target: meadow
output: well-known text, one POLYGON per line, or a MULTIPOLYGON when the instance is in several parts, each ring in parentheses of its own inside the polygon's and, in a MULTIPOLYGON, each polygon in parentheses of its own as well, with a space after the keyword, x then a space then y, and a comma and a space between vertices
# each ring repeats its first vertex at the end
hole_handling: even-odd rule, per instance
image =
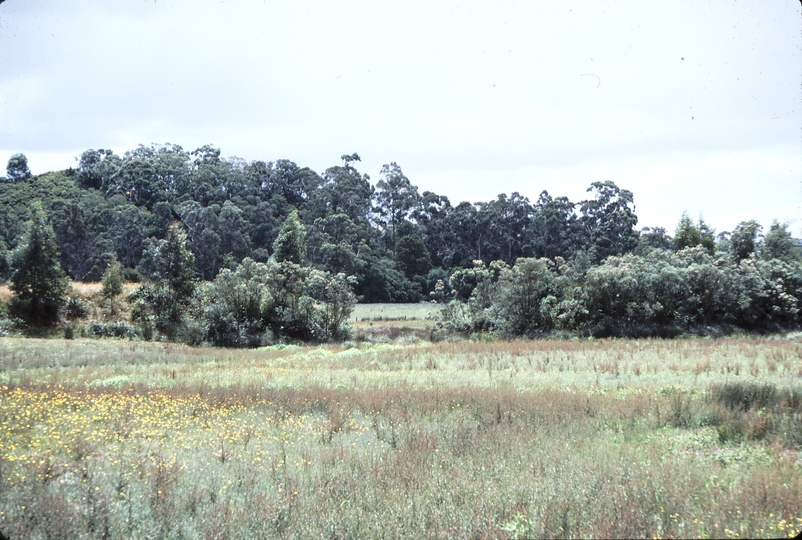
POLYGON ((438 316, 443 304, 423 303, 409 304, 375 303, 373 304, 357 304, 349 319, 350 324, 360 326, 377 324, 396 325, 410 324, 417 326, 431 326, 433 322, 438 316))
POLYGON ((572 537, 794 537, 802 528, 802 345, 795 337, 655 340, 600 340, 487 342, 418 340, 413 333, 393 338, 314 347, 276 346, 253 350, 228 350, 139 341, 0 338, 0 530, 11 538, 331 538, 460 537, 483 538, 572 537))

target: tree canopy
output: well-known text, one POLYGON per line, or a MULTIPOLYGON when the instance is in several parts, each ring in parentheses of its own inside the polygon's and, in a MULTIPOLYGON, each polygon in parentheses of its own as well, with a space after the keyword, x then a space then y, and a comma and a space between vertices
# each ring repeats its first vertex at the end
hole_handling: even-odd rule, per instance
POLYGON ((59 310, 64 303, 67 286, 66 276, 59 263, 58 248, 55 241, 55 236, 40 202, 36 201, 30 207, 31 215, 23 237, 10 256, 11 275, 10 280, 10 288, 13 293, 11 305, 11 314, 30 326, 46 326, 54 324, 59 321, 59 310))
MULTIPOLYGON (((31 177, 21 153, 10 161, 9 181, 0 184, 0 253, 13 253, 25 243, 30 200, 42 200, 43 223, 51 227, 57 261, 72 280, 100 281, 113 259, 119 260, 121 276, 128 280, 154 280, 161 286, 145 288, 140 295, 143 319, 165 328, 178 320, 165 305, 186 309, 200 282, 212 283, 223 271, 234 272, 247 259, 259 264, 293 265, 333 276, 342 274, 360 302, 414 302, 435 298, 445 303, 453 293, 467 301, 475 288, 479 265, 498 278, 505 264, 511 275, 545 276, 543 268, 562 268, 578 279, 598 280, 605 262, 633 254, 661 268, 668 264, 656 255, 662 253, 695 257, 699 272, 710 272, 701 254, 746 271, 752 265, 780 261, 794 269, 800 262, 799 245, 785 226, 773 224, 763 238, 759 223, 746 219, 731 233, 717 232, 700 217, 696 222, 684 213, 673 232, 658 228, 637 229, 640 220, 635 210, 635 194, 610 180, 591 183, 583 200, 575 201, 543 191, 535 201, 520 193, 502 193, 490 201, 452 203, 445 195, 420 190, 395 161, 383 166, 375 183, 361 169, 358 153, 345 154, 321 174, 286 159, 249 161, 226 156, 211 144, 192 150, 167 143, 142 145, 119 155, 108 149, 88 149, 79 155, 77 168, 31 177), (516 269, 517 260, 551 260, 554 265, 529 264, 516 269)), ((580 309, 559 311, 563 301, 580 306, 580 297, 556 295, 560 287, 551 284, 545 305, 560 320, 591 320, 580 309)), ((527 313, 540 322, 554 319, 511 302, 507 314, 527 313)), ((0 261, 0 276, 11 276, 10 256, 0 261)), ((320 292, 308 296, 322 303, 320 292)), ((521 322, 511 326, 529 332, 521 322)), ((576 281, 584 287, 597 281, 576 281)))

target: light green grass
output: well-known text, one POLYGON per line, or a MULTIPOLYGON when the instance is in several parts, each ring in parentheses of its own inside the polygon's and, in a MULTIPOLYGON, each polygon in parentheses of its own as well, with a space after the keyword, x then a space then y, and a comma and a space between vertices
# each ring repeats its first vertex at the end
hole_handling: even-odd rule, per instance
POLYGON ((358 326, 370 324, 396 324, 403 323, 410 324, 414 322, 421 323, 431 326, 442 308, 440 304, 425 303, 411 304, 383 304, 357 304, 349 319, 351 323, 358 326))
POLYGON ((802 407, 781 396, 802 395, 802 345, 786 339, 531 341, 483 343, 397 343, 229 350, 132 341, 51 340, 0 338, 0 530, 12 537, 163 537, 167 538, 356 537, 786 537, 802 529, 802 407), (762 409, 730 410, 713 398, 715 389, 727 384, 772 386, 780 398, 762 409))

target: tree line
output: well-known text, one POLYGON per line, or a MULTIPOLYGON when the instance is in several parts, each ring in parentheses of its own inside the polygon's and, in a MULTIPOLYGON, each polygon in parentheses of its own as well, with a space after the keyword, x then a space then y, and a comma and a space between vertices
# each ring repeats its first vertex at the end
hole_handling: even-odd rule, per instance
MULTIPOLYGON (((446 196, 418 189, 395 162, 383 166, 377 183, 358 170, 359 156, 352 153, 320 174, 285 159, 270 162, 221 157, 220 150, 208 145, 189 152, 174 144, 152 144, 117 155, 109 150, 87 150, 80 155, 77 168, 32 177, 23 154, 12 156, 0 189, 0 278, 18 271, 20 252, 38 219, 51 228, 56 258, 65 275, 76 281, 99 281, 113 265, 124 280, 165 283, 164 248, 180 231, 183 252, 182 275, 163 291, 145 283, 136 299, 141 322, 169 335, 194 294, 178 285, 208 282, 223 290, 258 282, 271 299, 251 298, 252 307, 238 306, 235 318, 206 312, 207 326, 217 328, 213 342, 243 345, 256 343, 266 331, 302 339, 329 339, 342 331, 314 309, 326 311, 326 295, 351 294, 363 302, 457 301, 445 320, 454 329, 522 334, 558 329, 596 333, 631 333, 620 317, 649 322, 640 326, 678 330, 706 324, 756 325, 745 316, 731 317, 747 298, 715 307, 729 316, 717 319, 667 307, 672 301, 643 285, 668 266, 683 276, 679 296, 691 295, 690 274, 701 271, 741 276, 749 289, 758 275, 782 281, 783 294, 802 299, 794 284, 800 251, 786 226, 775 222, 763 237, 759 223, 744 220, 733 232, 718 233, 702 220, 683 215, 672 235, 660 228, 638 230, 633 193, 609 181, 590 184, 587 199, 576 203, 543 191, 535 202, 515 192, 488 202, 452 204, 446 196), (601 285, 614 277, 616 263, 623 273, 641 272, 636 293, 627 289, 628 307, 610 312, 614 304, 597 295, 601 285), (527 296, 526 325, 504 311, 523 274, 527 284, 544 288, 540 297, 527 296), (319 283, 318 289, 287 298, 290 283, 319 283), (313 310, 301 316, 300 298, 313 310), (39 210, 29 204, 33 200, 43 201, 39 210), (160 302, 177 310, 173 315, 160 302)), ((782 325, 797 324, 793 306, 762 302, 783 312, 782 325)), ((772 294, 754 292, 749 298, 772 294)))
MULTIPOLYGON (((303 263, 305 229, 294 211, 285 221, 273 245, 273 253, 265 264, 246 258, 231 269, 225 268, 210 282, 199 282, 194 273, 195 256, 187 247, 187 235, 178 221, 169 224, 165 238, 149 243, 151 277, 127 297, 132 325, 120 320, 107 324, 93 322, 90 332, 97 336, 158 338, 198 345, 205 343, 230 347, 251 347, 289 341, 313 342, 338 341, 348 337, 346 322, 356 302, 351 286, 354 279, 341 273, 333 275, 303 263)), ((10 288, 13 294, 7 314, 0 308, 0 336, 11 326, 23 331, 40 330, 63 322, 66 338, 72 338, 72 322, 88 316, 86 304, 79 296, 68 295, 69 281, 59 262, 55 235, 38 200, 31 205, 32 217, 20 242, 7 258, 10 273, 10 288)), ((103 274, 101 294, 106 306, 105 320, 113 319, 123 291, 124 278, 121 264, 113 257, 103 274)))
MULTIPOLYGON (((632 194, 610 182, 592 184, 590 199, 577 203, 543 192, 535 203, 517 193, 499 195, 495 201, 452 205, 447 196, 417 189, 395 162, 384 166, 376 183, 358 169, 358 154, 343 155, 340 163, 320 174, 287 160, 246 162, 237 158, 222 159, 220 150, 208 145, 190 152, 174 144, 140 146, 120 156, 108 150, 87 150, 80 155, 77 168, 34 177, 25 172, 24 156, 14 156, 8 167, 8 181, 0 185, 0 236, 9 250, 14 248, 31 213, 27 203, 39 198, 54 230, 62 266, 70 278, 79 281, 98 281, 114 254, 130 279, 148 275, 148 245, 165 237, 169 223, 178 219, 186 229, 188 246, 195 256, 195 275, 201 280, 212 280, 219 272, 248 258, 266 263, 283 221, 295 210, 307 230, 306 260, 315 268, 356 277, 355 292, 363 302, 413 302, 427 299, 439 279, 446 281, 453 268, 470 267, 473 260, 504 260, 510 265, 519 257, 563 257, 570 260, 581 252, 593 262, 635 249, 640 241, 632 194)), ((646 242, 666 241, 659 231, 647 234, 646 242)))

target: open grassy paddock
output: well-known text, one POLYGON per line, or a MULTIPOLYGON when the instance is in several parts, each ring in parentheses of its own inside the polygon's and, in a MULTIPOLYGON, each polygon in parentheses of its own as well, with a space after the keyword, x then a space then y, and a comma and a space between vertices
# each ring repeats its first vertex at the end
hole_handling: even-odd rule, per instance
POLYGON ((473 342, 395 342, 313 347, 278 346, 256 350, 195 349, 172 344, 135 341, 0 338, 0 530, 12 538, 237 538, 286 536, 299 538, 486 537, 793 537, 802 526, 802 344, 790 339, 733 339, 473 342))
POLYGON ((378 304, 357 304, 349 319, 349 323, 354 327, 358 335, 362 332, 369 336, 374 335, 382 329, 397 329, 396 332, 409 333, 410 331, 427 332, 434 324, 443 306, 442 304, 423 303, 415 304, 394 304, 380 303, 378 304))

